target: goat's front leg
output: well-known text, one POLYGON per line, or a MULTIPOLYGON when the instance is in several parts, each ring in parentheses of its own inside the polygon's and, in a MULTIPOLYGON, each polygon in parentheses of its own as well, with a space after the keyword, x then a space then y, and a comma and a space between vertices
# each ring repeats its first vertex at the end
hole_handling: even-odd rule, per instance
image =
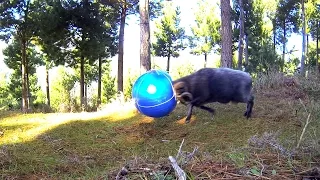
POLYGON ((188 109, 187 116, 185 120, 186 125, 188 122, 189 124, 192 114, 193 106, 195 106, 191 103, 190 103, 187 105, 188 109))

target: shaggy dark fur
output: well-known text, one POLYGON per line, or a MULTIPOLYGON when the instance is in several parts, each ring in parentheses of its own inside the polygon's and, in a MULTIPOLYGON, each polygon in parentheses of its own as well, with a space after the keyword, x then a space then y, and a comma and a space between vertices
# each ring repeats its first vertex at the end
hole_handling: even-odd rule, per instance
POLYGON ((248 119, 251 115, 254 102, 254 97, 252 94, 252 79, 250 75, 245 72, 237 70, 226 68, 202 68, 194 73, 189 75, 173 81, 173 84, 177 99, 182 103, 188 106, 188 111, 186 119, 185 118, 187 124, 190 120, 191 116, 193 107, 195 106, 214 114, 214 109, 204 106, 205 104, 214 102, 225 103, 233 102, 238 103, 247 103, 247 108, 244 114, 248 119))

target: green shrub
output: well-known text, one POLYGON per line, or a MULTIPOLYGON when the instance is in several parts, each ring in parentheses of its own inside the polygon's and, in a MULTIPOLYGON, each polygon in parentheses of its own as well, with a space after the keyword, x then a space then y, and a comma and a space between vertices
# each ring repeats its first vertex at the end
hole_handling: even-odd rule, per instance
POLYGON ((187 63, 189 64, 187 64, 180 66, 178 66, 175 70, 174 68, 170 74, 170 76, 171 76, 173 80, 177 79, 190 74, 194 72, 195 72, 195 67, 191 64, 187 63))
POLYGON ((103 73, 101 81, 102 81, 102 102, 103 104, 111 102, 113 98, 115 98, 117 93, 116 84, 116 77, 112 76, 111 74, 111 70, 110 61, 107 61, 103 66, 103 73))
POLYGON ((50 92, 51 100, 51 106, 53 110, 60 112, 70 112, 73 108, 70 106, 74 105, 72 103, 71 91, 74 87, 77 78, 75 74, 72 72, 68 72, 66 68, 61 66, 58 67, 57 75, 58 77, 53 80, 51 84, 50 92))

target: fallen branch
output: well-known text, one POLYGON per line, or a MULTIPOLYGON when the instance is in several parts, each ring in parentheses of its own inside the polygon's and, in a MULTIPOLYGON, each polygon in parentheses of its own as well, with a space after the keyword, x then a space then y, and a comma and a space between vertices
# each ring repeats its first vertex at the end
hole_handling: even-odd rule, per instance
POLYGON ((170 159, 171 164, 175 171, 175 173, 179 180, 186 180, 186 174, 179 166, 176 160, 176 159, 171 156, 169 156, 169 161, 170 159))
POLYGON ((309 113, 304 127, 299 139, 298 143, 296 148, 299 148, 300 144, 305 133, 307 127, 311 121, 309 121, 310 119, 310 115, 312 114, 309 113))
POLYGON ((184 142, 184 139, 183 139, 180 145, 178 152, 176 156, 176 158, 177 160, 181 152, 182 146, 184 142))

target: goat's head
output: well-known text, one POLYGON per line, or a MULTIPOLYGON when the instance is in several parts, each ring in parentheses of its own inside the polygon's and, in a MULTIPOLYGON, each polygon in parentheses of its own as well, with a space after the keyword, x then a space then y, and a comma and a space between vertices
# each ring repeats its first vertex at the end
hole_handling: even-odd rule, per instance
POLYGON ((184 104, 187 104, 192 101, 193 97, 193 96, 189 91, 188 93, 188 88, 186 83, 181 81, 179 82, 177 82, 173 84, 174 89, 177 100, 184 104))

